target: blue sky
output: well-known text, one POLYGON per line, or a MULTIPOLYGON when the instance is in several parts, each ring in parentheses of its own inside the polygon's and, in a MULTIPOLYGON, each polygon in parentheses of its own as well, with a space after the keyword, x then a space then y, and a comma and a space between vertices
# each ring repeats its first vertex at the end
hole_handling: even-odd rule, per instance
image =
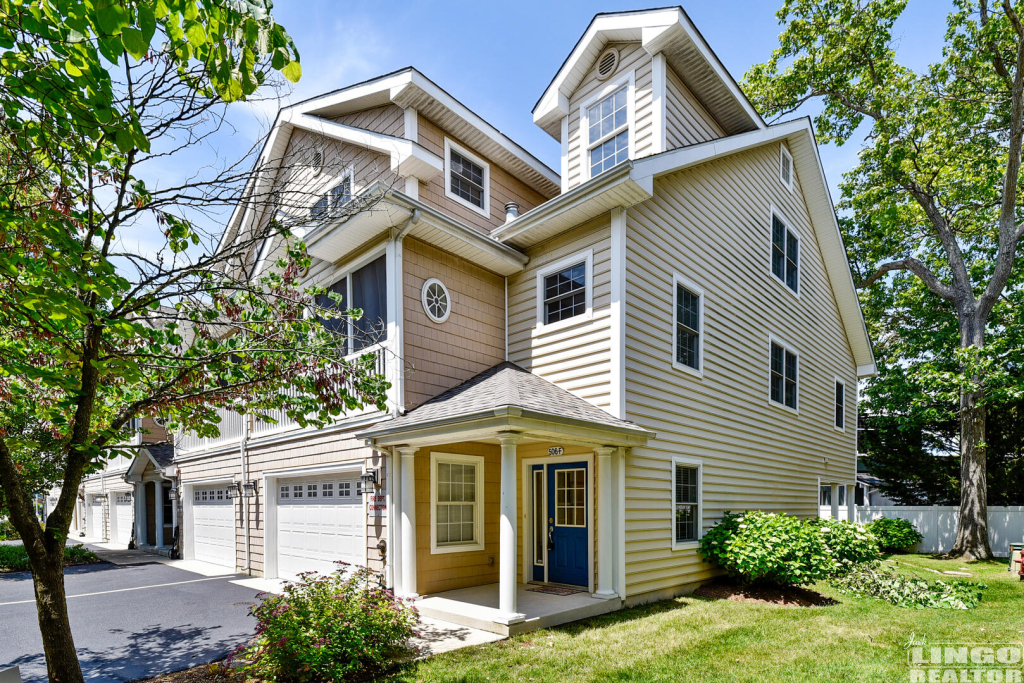
MULTIPOLYGON (((530 110, 596 12, 647 8, 654 5, 607 2, 560 1, 504 3, 480 2, 401 2, 340 3, 335 0, 277 0, 273 13, 292 35, 301 54, 303 77, 284 101, 293 102, 412 64, 438 84, 557 171, 559 144, 533 124, 530 110)), ((750 66, 767 58, 776 46, 780 27, 774 15, 782 0, 717 0, 685 3, 684 8, 737 81, 750 66)), ((897 26, 900 59, 907 65, 918 69, 939 58, 949 3, 944 0, 913 0, 897 26)), ((225 129, 209 142, 223 160, 239 156, 266 131, 277 108, 266 103, 260 106, 240 106, 232 115, 236 130, 225 129)), ((840 149, 822 148, 822 157, 835 200, 841 175, 854 166, 859 145, 852 143, 840 149)), ((192 172, 198 159, 192 154, 159 168, 162 181, 192 172)))

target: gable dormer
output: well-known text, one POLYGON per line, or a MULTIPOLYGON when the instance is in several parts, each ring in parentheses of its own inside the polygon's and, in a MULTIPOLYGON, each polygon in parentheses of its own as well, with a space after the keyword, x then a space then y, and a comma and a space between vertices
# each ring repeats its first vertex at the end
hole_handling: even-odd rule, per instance
POLYGON ((562 191, 567 191, 621 162, 738 133, 764 128, 765 124, 680 7, 658 10, 597 14, 533 110, 534 122, 562 143, 561 163, 562 191))

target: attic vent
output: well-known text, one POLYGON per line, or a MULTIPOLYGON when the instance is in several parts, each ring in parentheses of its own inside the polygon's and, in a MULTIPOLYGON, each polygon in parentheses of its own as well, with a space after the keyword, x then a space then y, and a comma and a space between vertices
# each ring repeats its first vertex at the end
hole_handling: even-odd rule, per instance
POLYGON ((619 53, 617 49, 612 47, 605 50, 598 59, 596 76, 598 80, 604 80, 611 76, 615 71, 619 62, 619 53))
POLYGON ((315 149, 311 156, 311 166, 315 174, 318 174, 322 171, 324 158, 322 149, 315 149))

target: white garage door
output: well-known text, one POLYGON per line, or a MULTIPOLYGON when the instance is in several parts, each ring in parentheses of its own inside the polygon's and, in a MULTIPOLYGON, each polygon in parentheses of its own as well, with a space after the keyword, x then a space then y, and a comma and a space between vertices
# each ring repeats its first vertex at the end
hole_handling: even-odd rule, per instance
POLYGON ((118 493, 115 498, 116 520, 116 542, 120 544, 126 545, 130 542, 134 517, 133 506, 133 499, 131 493, 118 493))
POLYGON ((235 507, 233 499, 228 497, 226 486, 194 488, 193 492, 193 505, 192 509, 193 527, 192 533, 194 554, 195 559, 233 568, 235 567, 235 507))
POLYGON ((87 525, 87 535, 91 538, 97 540, 104 540, 104 510, 103 506, 104 502, 101 497, 93 496, 89 507, 87 525))
POLYGON ((338 561, 356 564, 365 564, 365 516, 360 482, 357 475, 344 476, 337 475, 330 477, 278 480, 278 574, 280 578, 295 579, 301 572, 314 571, 325 574, 338 570, 338 561))

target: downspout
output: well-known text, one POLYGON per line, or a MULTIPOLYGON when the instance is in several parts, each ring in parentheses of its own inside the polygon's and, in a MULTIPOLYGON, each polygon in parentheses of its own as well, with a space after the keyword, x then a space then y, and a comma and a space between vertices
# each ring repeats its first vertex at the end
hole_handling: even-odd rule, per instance
POLYGON ((251 570, 250 535, 250 520, 248 499, 244 494, 244 485, 248 480, 247 455, 247 441, 250 433, 251 415, 243 415, 243 425, 240 442, 241 476, 241 495, 243 515, 244 550, 244 562, 243 571, 248 574, 251 570))

